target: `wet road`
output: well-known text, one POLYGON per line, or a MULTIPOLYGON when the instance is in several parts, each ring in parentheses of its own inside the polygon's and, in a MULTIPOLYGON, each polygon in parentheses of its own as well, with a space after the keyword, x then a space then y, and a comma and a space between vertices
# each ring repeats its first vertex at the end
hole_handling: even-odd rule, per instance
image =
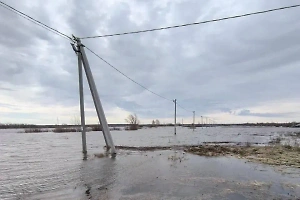
MULTIPOLYGON (((107 157, 100 158, 94 157, 94 153, 103 152, 104 143, 102 134, 98 132, 91 132, 87 133, 88 153, 88 160, 84 161, 81 152, 81 133, 38 133, 26 134, 11 130, 7 131, 1 129, 0 138, 0 199, 272 199, 276 197, 295 199, 300 196, 300 170, 293 170, 283 174, 273 167, 247 162, 234 158, 206 158, 170 150, 166 151, 144 152, 120 151, 115 159, 107 157)), ((221 141, 246 142, 267 142, 273 134, 282 134, 288 131, 296 131, 291 129, 277 128, 216 128, 200 129, 194 132, 188 129, 179 129, 176 138, 172 133, 173 128, 156 128, 129 132, 118 131, 112 133, 115 144, 133 146, 147 146, 183 144, 197 144, 203 142, 221 141)))

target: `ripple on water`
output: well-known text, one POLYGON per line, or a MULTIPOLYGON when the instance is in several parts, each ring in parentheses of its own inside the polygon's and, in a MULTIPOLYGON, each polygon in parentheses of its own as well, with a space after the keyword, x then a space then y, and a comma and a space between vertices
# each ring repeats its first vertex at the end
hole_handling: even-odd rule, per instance
MULTIPOLYGON (((179 175, 184 173, 179 165, 175 163, 170 164, 167 153, 152 152, 124 151, 120 151, 116 159, 112 160, 108 158, 97 158, 93 157, 94 153, 99 153, 103 152, 104 141, 101 133, 87 133, 89 152, 89 161, 83 161, 81 150, 81 135, 78 133, 69 133, 55 134, 51 133, 41 134, 34 134, 6 133, 0 130, 0 150, 1 154, 0 161, 0 199, 14 199, 32 197, 37 199, 62 198, 69 199, 81 197, 85 198, 86 187, 90 187, 90 195, 94 195, 106 188, 114 187, 116 194, 120 194, 124 186, 128 185, 127 189, 136 184, 142 184, 143 178, 152 175, 156 178, 156 174, 160 174, 170 180, 174 178, 174 174, 179 175), (161 174, 162 170, 166 175, 161 174)), ((283 134, 291 129, 255 128, 215 128, 197 129, 194 132, 189 129, 179 128, 177 136, 173 136, 173 128, 157 128, 135 131, 137 132, 112 131, 112 136, 114 140, 115 144, 127 146, 170 146, 178 144, 182 145, 187 144, 196 144, 206 142, 212 142, 227 141, 235 143, 238 142, 269 142, 271 134, 283 134), (250 135, 254 133, 258 135, 250 135)), ((198 161, 194 161, 194 157, 189 160, 190 166, 187 165, 184 169, 189 170, 189 174, 204 173, 201 168, 208 168, 206 172, 212 175, 218 176, 220 172, 226 168, 235 168, 227 160, 214 162, 221 165, 219 169, 214 164, 213 160, 210 160, 210 167, 205 162, 201 162, 201 167, 198 161)), ((149 178, 149 182, 156 183, 155 181, 149 178)), ((289 178, 286 182, 293 182, 289 178)), ((191 190, 191 188, 186 188, 186 191, 191 190)), ((265 173, 270 175, 269 171, 265 173)), ((172 183, 164 182, 171 185, 172 183)), ((174 179, 174 183, 178 180, 174 179)))

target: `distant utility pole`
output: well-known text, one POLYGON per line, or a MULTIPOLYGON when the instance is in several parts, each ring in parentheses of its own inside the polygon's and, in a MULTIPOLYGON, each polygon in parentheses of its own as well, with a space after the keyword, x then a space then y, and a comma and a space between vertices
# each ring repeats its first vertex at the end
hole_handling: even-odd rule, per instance
POLYGON ((195 129, 195 111, 193 111, 193 129, 195 129))
POLYGON ((201 116, 201 125, 203 128, 203 116, 201 116))
POLYGON ((182 119, 182 127, 183 125, 183 117, 182 119))
POLYGON ((176 136, 176 115, 177 109, 176 111, 177 107, 176 109, 177 105, 175 104, 177 104, 177 100, 175 98, 173 101, 175 106, 175 110, 174 121, 174 133, 176 136))

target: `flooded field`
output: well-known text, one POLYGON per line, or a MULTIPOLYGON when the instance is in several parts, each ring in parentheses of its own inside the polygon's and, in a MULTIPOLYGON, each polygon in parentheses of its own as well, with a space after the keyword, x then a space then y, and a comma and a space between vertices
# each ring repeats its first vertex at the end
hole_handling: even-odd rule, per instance
POLYGON ((119 149, 116 158, 106 157, 99 158, 94 154, 104 153, 104 140, 101 132, 87 132, 88 159, 84 161, 81 151, 81 133, 17 133, 23 130, 0 130, 0 199, 296 199, 300 197, 300 169, 260 164, 243 159, 228 156, 210 157, 194 155, 177 149, 171 149, 175 145, 197 145, 205 143, 221 143, 230 144, 247 143, 255 145, 267 145, 277 137, 282 137, 281 143, 291 143, 300 139, 292 136, 296 132, 300 132, 300 129, 288 128, 276 128, 222 127, 200 128, 194 130, 179 127, 175 137, 171 126, 167 128, 152 128, 135 131, 112 131, 112 136, 116 145, 121 146, 147 147, 156 146, 170 146, 169 150, 147 151, 119 149))

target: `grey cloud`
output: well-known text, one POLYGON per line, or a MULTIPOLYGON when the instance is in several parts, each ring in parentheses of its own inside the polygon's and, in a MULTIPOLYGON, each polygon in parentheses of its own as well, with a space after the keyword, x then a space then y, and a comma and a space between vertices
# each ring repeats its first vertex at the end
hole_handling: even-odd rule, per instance
POLYGON ((15 105, 3 103, 0 103, 0 107, 9 108, 17 109, 15 108, 18 106, 15 105))
MULTIPOLYGON (((232 110, 255 106, 263 102, 300 97, 295 91, 299 90, 299 84, 295 84, 300 74, 298 56, 299 48, 295 41, 299 41, 299 8, 251 17, 158 32, 85 40, 81 41, 123 72, 150 89, 170 99, 177 98, 182 106, 190 110, 195 110, 200 115, 218 111, 228 113, 232 110)), ((16 1, 7 2, 42 21, 67 33, 73 33, 77 36, 98 35, 150 28, 216 18, 294 4, 298 1, 282 1, 278 0, 266 3, 258 0, 241 2, 232 0, 224 2, 216 1, 167 1, 133 1, 120 3, 111 1, 90 1, 86 2, 70 1, 68 5, 58 1, 54 1, 55 6, 48 2, 44 3, 35 2, 35 8, 16 1), (132 14, 142 10, 145 17, 132 19, 132 14)), ((0 78, 2 82, 18 87, 29 88, 38 86, 40 90, 29 93, 27 97, 19 97, 25 101, 29 100, 41 105, 53 105, 74 106, 78 105, 77 60, 69 42, 7 11, 0 13, 0 23, 2 28, 0 32, 0 78)), ((173 117, 173 104, 146 92, 87 51, 87 54, 105 111, 117 106, 146 118, 173 117)), ((86 107, 93 107, 88 87, 85 81, 85 89, 86 107)), ((180 115, 190 117, 190 113, 179 109, 180 115)))
POLYGON ((263 117, 270 117, 272 118, 281 117, 285 116, 284 117, 290 116, 295 113, 254 113, 249 110, 245 109, 246 110, 243 110, 237 113, 237 115, 242 116, 248 116, 263 117))
POLYGON ((0 90, 10 91, 14 91, 14 89, 4 87, 0 87, 0 90))

